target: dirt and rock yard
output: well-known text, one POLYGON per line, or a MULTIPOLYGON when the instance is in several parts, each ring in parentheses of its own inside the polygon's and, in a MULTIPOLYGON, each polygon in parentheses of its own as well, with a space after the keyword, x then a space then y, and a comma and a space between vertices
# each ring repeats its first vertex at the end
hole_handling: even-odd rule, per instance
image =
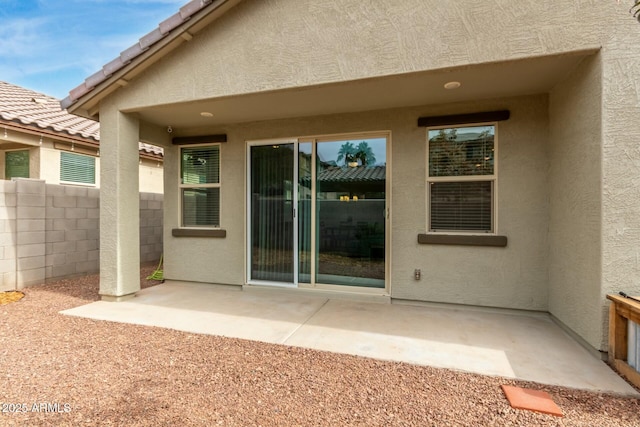
MULTIPOLYGON (((333 426, 352 425, 377 426, 640 426, 640 400, 432 368, 214 336, 196 335, 172 330, 91 320, 61 315, 59 311, 98 300, 98 275, 91 275, 26 289, 24 299, 0 307, 0 426, 65 426, 92 425, 137 426, 333 426), (564 413, 563 418, 510 408, 503 394, 500 384, 534 387, 549 392, 564 413)), ((154 268, 146 265, 140 273, 143 287, 155 284, 144 279, 154 268)))

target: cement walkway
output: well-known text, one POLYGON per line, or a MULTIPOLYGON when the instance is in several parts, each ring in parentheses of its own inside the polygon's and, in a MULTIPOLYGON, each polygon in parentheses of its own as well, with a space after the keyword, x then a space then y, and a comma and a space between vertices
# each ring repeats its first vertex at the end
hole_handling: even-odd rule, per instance
POLYGON ((603 362, 597 359, 577 343, 546 315, 538 313, 515 313, 468 308, 432 307, 376 303, 327 298, 280 291, 244 291, 228 287, 178 282, 168 282, 140 291, 133 300, 117 303, 100 301, 63 311, 63 314, 95 319, 162 327, 195 333, 218 335, 362 356, 513 378, 547 384, 636 396, 640 395, 603 362))

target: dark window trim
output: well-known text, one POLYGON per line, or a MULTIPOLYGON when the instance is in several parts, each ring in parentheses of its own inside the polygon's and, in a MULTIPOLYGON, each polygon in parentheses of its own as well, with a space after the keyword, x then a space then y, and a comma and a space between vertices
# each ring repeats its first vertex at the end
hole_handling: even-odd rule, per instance
POLYGON ((226 238, 226 230, 222 229, 195 229, 174 228, 172 231, 172 237, 198 237, 221 238, 226 238))
POLYGON ((190 137, 176 137, 172 139, 172 145, 190 145, 194 144, 219 143, 223 143, 227 142, 227 134, 217 134, 215 135, 192 136, 190 137))
POLYGON ((507 236, 495 235, 462 235, 440 234, 418 234, 418 243, 423 244, 459 245, 472 246, 482 246, 505 247, 507 246, 507 236))
POLYGON ((436 116, 418 117, 418 127, 430 127, 456 125, 468 125, 471 123, 478 123, 504 121, 510 118, 510 110, 498 110, 500 111, 482 112, 453 115, 436 116))

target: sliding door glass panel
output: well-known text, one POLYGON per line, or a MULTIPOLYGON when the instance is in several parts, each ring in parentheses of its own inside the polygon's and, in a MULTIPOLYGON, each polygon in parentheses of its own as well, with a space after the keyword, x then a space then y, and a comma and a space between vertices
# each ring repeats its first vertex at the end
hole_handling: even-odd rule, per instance
POLYGON ((251 279, 277 282, 294 283, 294 208, 293 203, 295 187, 294 182, 294 144, 276 145, 252 146, 250 157, 251 181, 250 221, 251 243, 251 279))
POLYGON ((316 269, 316 282, 322 284, 376 287, 383 288, 385 283, 385 225, 386 193, 386 138, 370 138, 365 139, 324 142, 317 143, 316 184, 316 222, 317 226, 316 269))
POLYGON ((298 154, 298 241, 299 259, 298 274, 298 281, 301 283, 311 283, 312 241, 311 235, 312 231, 311 219, 312 213, 312 143, 299 143, 298 154))

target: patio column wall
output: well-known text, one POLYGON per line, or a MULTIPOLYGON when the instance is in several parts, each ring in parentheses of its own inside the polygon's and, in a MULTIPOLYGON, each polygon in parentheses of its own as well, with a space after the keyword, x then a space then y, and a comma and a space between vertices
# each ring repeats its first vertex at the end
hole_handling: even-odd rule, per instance
POLYGON ((110 102, 101 109, 101 179, 100 232, 101 251, 100 256, 100 294, 103 300, 116 301, 130 298, 140 289, 139 268, 140 263, 139 244, 139 193, 138 159, 139 123, 137 118, 120 112, 110 102))
POLYGON ((640 116, 640 57, 638 47, 640 36, 640 25, 634 20, 626 17, 608 25, 616 30, 602 50, 602 206, 603 219, 602 236, 603 247, 602 282, 599 298, 603 329, 600 336, 602 349, 606 349, 608 344, 608 311, 609 303, 605 294, 623 291, 630 295, 640 295, 640 177, 640 128, 637 121, 640 116))
POLYGON ((593 313, 600 313, 600 295, 602 271, 602 250, 601 167, 602 157, 601 142, 601 59, 599 54, 586 59, 550 93, 550 146, 549 195, 550 203, 549 240, 549 312, 584 339, 592 348, 599 349, 603 320, 593 313))

